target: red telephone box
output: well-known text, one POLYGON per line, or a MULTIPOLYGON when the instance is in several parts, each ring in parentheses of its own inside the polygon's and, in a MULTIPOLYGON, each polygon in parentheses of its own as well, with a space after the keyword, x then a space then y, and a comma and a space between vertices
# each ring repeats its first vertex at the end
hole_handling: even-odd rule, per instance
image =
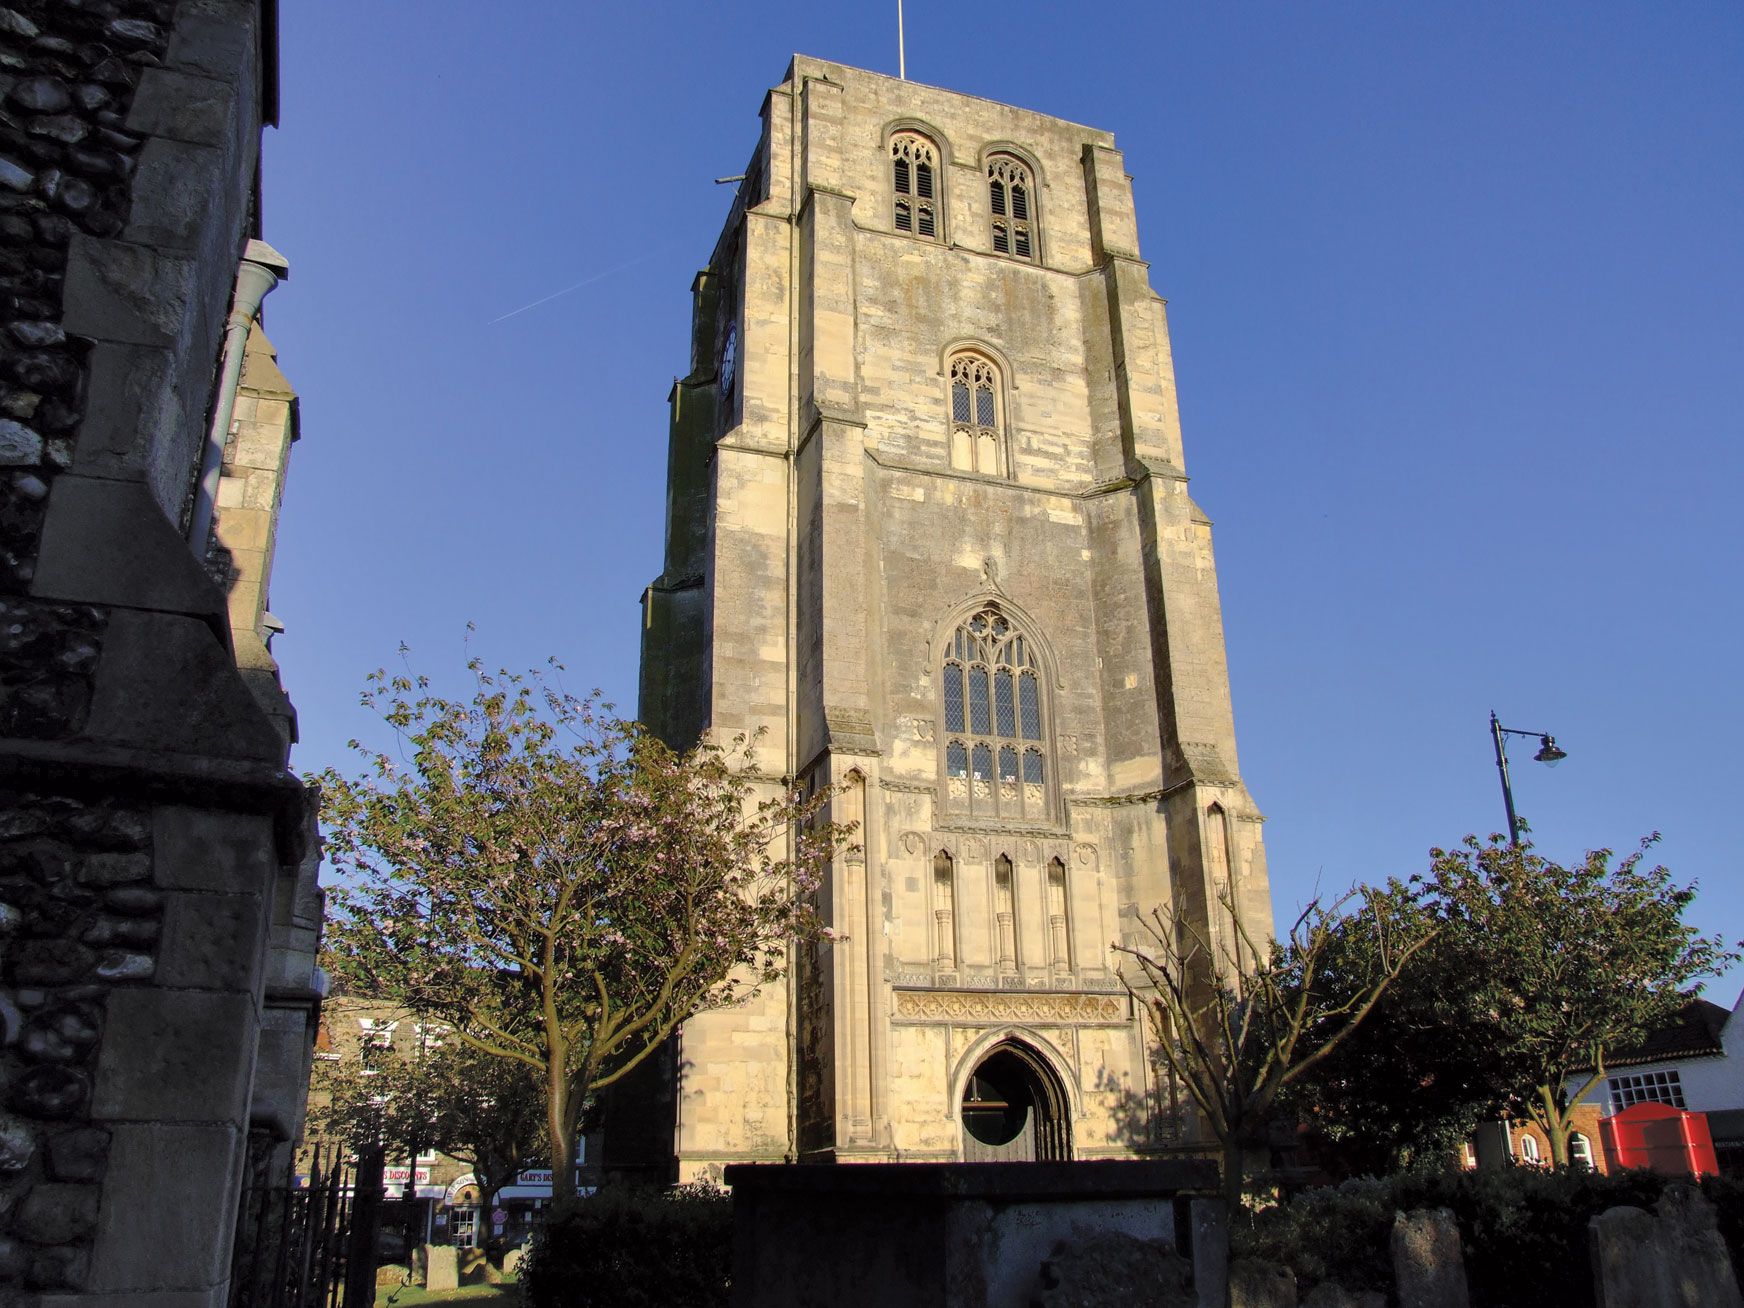
POLYGON ((1698 1177, 1718 1174, 1717 1161, 1705 1113, 1684 1111, 1658 1102, 1641 1102, 1599 1122, 1603 1144, 1612 1165, 1619 1168, 1644 1167, 1665 1175, 1698 1177))

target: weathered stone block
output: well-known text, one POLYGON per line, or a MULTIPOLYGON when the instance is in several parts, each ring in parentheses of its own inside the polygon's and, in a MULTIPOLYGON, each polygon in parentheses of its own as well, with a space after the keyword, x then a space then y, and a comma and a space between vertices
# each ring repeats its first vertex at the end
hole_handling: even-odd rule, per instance
POLYGON ((127 130, 138 134, 212 146, 226 146, 239 128, 236 112, 237 88, 228 83, 173 68, 149 69, 142 74, 126 122, 127 130))
POLYGON ((283 759, 286 746, 241 679, 230 656, 202 620, 177 614, 118 611, 111 618, 85 733, 122 744, 276 764, 283 759))
POLYGON ((1668 1187, 1651 1214, 1635 1207, 1617 1207, 1591 1219, 1588 1226, 1596 1305, 1601 1308, 1740 1308, 1744 1303, 1727 1249, 1718 1231, 1713 1208, 1695 1187, 1681 1184, 1668 1187))
POLYGON ((1387 1297, 1383 1292, 1371 1290, 1354 1292, 1347 1290, 1337 1282, 1329 1281, 1318 1284, 1301 1302, 1301 1308, 1387 1308, 1387 1297))
POLYGON ((1289 1269, 1280 1265, 1256 1259, 1236 1259, 1229 1265, 1228 1308, 1297 1308, 1297 1289, 1294 1275, 1289 1269))
POLYGON ((139 345, 177 347, 193 313, 199 270, 191 260, 161 253, 147 247, 75 234, 70 241, 65 278, 63 324, 68 332, 102 341, 120 341, 139 345))
POLYGON ((205 1291, 219 1284, 229 1255, 228 1242, 213 1239, 213 1232, 232 1229, 237 1199, 238 1129, 232 1125, 177 1125, 129 1123, 114 1128, 102 1192, 90 1286, 102 1292, 205 1291))
POLYGON ((252 992, 257 986, 262 962, 266 921, 262 895, 183 893, 172 896, 166 909, 164 930, 156 974, 160 983, 167 986, 252 992))
POLYGON ((130 219, 121 236, 125 241, 177 251, 193 251, 207 234, 213 201, 212 188, 219 181, 219 157, 211 146, 153 137, 141 146, 135 166, 130 219))
POLYGON ((8 1236, 0 1236, 0 1281, 13 1281, 25 1275, 30 1265, 33 1252, 28 1246, 19 1241, 8 1236))
POLYGON ((103 1121, 150 1119, 167 1122, 241 1121, 255 1050, 256 1018, 252 996, 242 994, 178 991, 141 987, 114 990, 107 996, 104 1040, 100 1051, 92 1116, 103 1121))
POLYGON ((36 1153, 37 1145, 35 1134, 29 1124, 7 1113, 0 1113, 0 1173, 13 1173, 27 1167, 36 1153))
POLYGON ((37 1185, 24 1200, 13 1222, 14 1232, 31 1243, 42 1245, 61 1245, 84 1239, 95 1229, 98 1209, 98 1187, 75 1184, 43 1183, 37 1185))
POLYGON ((1469 1308, 1469 1296, 1459 1232, 1452 1211, 1444 1208, 1396 1214, 1391 1240, 1397 1299, 1401 1308, 1469 1308))
POLYGON ((85 856, 80 862, 78 876, 80 881, 88 884, 107 887, 144 880, 150 875, 151 864, 149 855, 143 852, 125 853, 95 853, 85 856))
POLYGON ((1143 1287, 1143 1302, 1155 1308, 1195 1308, 1191 1267, 1167 1242, 1140 1239, 1120 1232, 1102 1232, 1056 1246, 1050 1257, 1042 1264, 1037 1286, 1029 1301, 1031 1308, 1100 1308, 1104 1305, 1132 1301, 1136 1287, 1143 1287))
POLYGON ((1668 1187, 1654 1207, 1671 1273, 1672 1304, 1679 1308, 1744 1308, 1736 1273, 1724 1241, 1719 1233, 1714 1208, 1699 1190, 1685 1183, 1668 1187))
POLYGON ((1659 1308, 1670 1303, 1669 1272, 1660 1242, 1659 1224, 1651 1213, 1630 1205, 1610 1209, 1589 1220, 1588 1228, 1596 1308, 1659 1308))
POLYGON ((165 61, 166 65, 228 81, 240 81, 250 67, 254 54, 252 11, 245 11, 220 17, 197 14, 178 15, 176 26, 169 43, 165 61))
POLYGON ((73 1117, 83 1110, 91 1092, 90 1079, 80 1071, 60 1065, 42 1065, 25 1072, 11 1087, 7 1100, 15 1110, 28 1116, 56 1120, 73 1117))
POLYGON ((64 474, 54 479, 32 593, 40 597, 87 604, 124 606, 195 615, 214 621, 224 618, 223 596, 194 560, 187 546, 142 484, 64 474))
POLYGON ((276 872, 270 821, 263 817, 176 806, 163 806, 154 813, 154 880, 157 885, 173 890, 263 893, 271 885, 276 872))
POLYGON ((1199 1308, 1226 1308, 1228 1293, 1229 1238, 1227 1205, 1222 1199, 1201 1198, 1190 1201, 1193 1274, 1199 1308))
POLYGON ((48 1163, 50 1176, 61 1181, 96 1181, 102 1176, 109 1149, 109 1133, 99 1128, 77 1127, 51 1137, 48 1144, 48 1163))
POLYGON ((84 1285, 89 1272, 90 1256, 85 1249, 77 1247, 52 1247, 40 1250, 33 1258, 27 1279, 29 1286, 39 1289, 77 1289, 84 1285))
POLYGON ((459 1250, 450 1245, 428 1245, 426 1249, 426 1289, 431 1292, 455 1290, 460 1286, 459 1250))

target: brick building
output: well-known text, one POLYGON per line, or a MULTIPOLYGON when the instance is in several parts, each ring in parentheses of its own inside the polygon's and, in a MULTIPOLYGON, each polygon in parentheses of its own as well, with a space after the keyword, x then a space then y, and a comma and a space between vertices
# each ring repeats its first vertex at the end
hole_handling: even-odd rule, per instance
POLYGON ((1164 307, 1140 258, 1130 182, 1111 135, 1040 114, 799 56, 763 103, 763 131, 709 265, 696 277, 689 371, 672 389, 666 566, 646 593, 640 716, 672 744, 763 731, 757 759, 767 777, 843 787, 830 815, 860 825, 859 845, 832 868, 821 903, 834 937, 797 959, 791 979, 742 1007, 692 1019, 664 1063, 608 1109, 606 1168, 645 1166, 690 1178, 739 1160, 1086 1158, 1140 1153, 1171 1141, 1174 1123, 1108 945, 1138 939, 1133 915, 1169 904, 1227 955, 1235 935, 1220 900, 1230 896, 1257 939, 1272 925, 1260 817, 1238 771, 1209 520, 1189 495, 1164 307))

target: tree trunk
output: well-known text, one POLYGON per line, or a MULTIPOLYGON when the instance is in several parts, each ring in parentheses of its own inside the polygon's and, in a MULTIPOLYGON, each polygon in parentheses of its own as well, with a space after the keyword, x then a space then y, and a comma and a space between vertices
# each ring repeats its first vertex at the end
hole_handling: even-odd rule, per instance
POLYGON ((547 1124, 550 1141, 552 1174, 552 1196, 554 1201, 576 1198, 575 1163, 575 1123, 569 1109, 569 1085, 561 1063, 553 1058, 547 1071, 547 1124))
POLYGON ((1243 1183, 1243 1173, 1245 1158, 1245 1147, 1239 1136, 1234 1134, 1223 1141, 1223 1193, 1230 1221, 1232 1225, 1242 1211, 1243 1183))
POLYGON ((1542 1125, 1548 1139, 1553 1170, 1565 1170, 1569 1165, 1569 1139, 1572 1127, 1572 1108, 1565 1110, 1557 1103, 1554 1092, 1549 1087, 1540 1087, 1542 1125))

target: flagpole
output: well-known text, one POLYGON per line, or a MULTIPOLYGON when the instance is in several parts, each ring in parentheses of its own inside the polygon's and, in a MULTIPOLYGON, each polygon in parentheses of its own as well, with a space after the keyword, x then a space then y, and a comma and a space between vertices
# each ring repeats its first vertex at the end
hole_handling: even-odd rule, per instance
POLYGON ((902 0, 897 0, 898 22, 899 68, 899 76, 900 80, 906 80, 905 50, 903 20, 903 7, 902 0))

